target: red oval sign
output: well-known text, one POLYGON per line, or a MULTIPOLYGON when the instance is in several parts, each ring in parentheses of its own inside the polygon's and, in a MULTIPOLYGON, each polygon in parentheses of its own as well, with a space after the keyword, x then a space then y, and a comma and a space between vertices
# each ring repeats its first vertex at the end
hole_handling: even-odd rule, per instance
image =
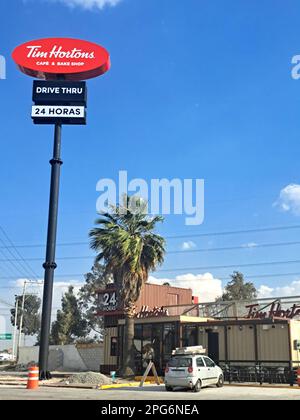
POLYGON ((46 80, 55 80, 59 78, 76 81, 90 79, 101 75, 110 69, 110 56, 106 49, 94 43, 77 39, 67 38, 47 38, 38 40, 30 41, 19 46, 13 51, 12 57, 21 71, 27 75, 46 80))

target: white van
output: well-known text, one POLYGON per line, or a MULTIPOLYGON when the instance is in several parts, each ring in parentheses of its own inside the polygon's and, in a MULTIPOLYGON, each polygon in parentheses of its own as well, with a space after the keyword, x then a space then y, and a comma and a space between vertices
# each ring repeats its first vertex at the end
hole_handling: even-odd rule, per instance
POLYGON ((198 393, 204 386, 215 385, 218 387, 222 387, 224 383, 224 377, 222 369, 216 365, 214 361, 208 357, 202 354, 204 351, 202 347, 198 345, 198 351, 196 347, 189 347, 181 349, 176 349, 176 350, 166 366, 165 373, 165 387, 167 391, 172 391, 176 387, 181 387, 191 389, 198 393))

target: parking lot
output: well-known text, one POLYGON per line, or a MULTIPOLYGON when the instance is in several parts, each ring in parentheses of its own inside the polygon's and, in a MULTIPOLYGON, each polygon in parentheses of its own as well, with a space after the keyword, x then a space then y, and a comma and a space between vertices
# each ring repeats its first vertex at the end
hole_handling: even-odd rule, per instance
POLYGON ((164 386, 148 386, 141 388, 136 387, 104 390, 79 389, 69 388, 59 388, 41 387, 35 391, 27 391, 24 387, 10 386, 0 386, 0 400, 110 400, 132 400, 162 401, 167 400, 183 400, 187 401, 198 400, 293 400, 300 400, 300 388, 278 387, 280 388, 241 386, 225 386, 219 389, 214 387, 202 389, 200 393, 195 393, 188 391, 184 391, 166 392, 164 386))

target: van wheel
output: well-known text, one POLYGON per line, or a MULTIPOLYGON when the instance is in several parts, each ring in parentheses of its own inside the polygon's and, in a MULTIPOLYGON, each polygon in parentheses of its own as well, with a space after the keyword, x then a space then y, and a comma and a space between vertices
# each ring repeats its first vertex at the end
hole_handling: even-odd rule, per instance
POLYGON ((224 383, 224 379, 223 375, 220 375, 219 379, 216 385, 216 386, 220 388, 221 387, 223 387, 224 383))
POLYGON ((172 392, 173 391, 173 387, 169 386, 165 386, 166 391, 172 392))
POLYGON ((198 380, 195 385, 194 390, 193 388, 194 392, 200 392, 201 388, 201 382, 202 381, 198 380))

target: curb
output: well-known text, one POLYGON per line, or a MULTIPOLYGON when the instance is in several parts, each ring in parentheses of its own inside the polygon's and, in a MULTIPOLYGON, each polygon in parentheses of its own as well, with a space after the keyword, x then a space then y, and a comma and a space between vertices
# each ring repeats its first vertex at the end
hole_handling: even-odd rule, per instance
MULTIPOLYGON (((130 383, 117 384, 107 385, 102 385, 98 387, 99 390, 112 389, 116 388, 129 387, 139 387, 139 382, 132 382, 130 383)), ((150 385, 151 383, 152 382, 148 381, 143 384, 145 385, 150 385)))
POLYGON ((49 384, 43 383, 45 384, 40 384, 40 387, 49 388, 55 388, 74 389, 78 389, 93 390, 97 389, 97 385, 93 385, 77 384, 49 384))
POLYGON ((1 382, 0 385, 3 386, 16 386, 21 387, 26 386, 26 383, 25 382, 21 383, 5 382, 1 382))
MULTIPOLYGON (((147 377, 147 382, 144 383, 150 382, 152 384, 156 384, 156 382, 155 378, 150 376, 151 377, 147 377)), ((141 376, 137 376, 133 379, 136 379, 134 380, 140 383, 140 381, 141 381, 143 377, 141 376)), ((158 377, 160 384, 164 384, 164 378, 162 377, 158 377)))
POLYGON ((265 384, 261 385, 257 384, 258 385, 250 384, 238 384, 234 383, 228 384, 230 383, 224 383, 224 387, 244 387, 253 388, 278 389, 285 389, 300 390, 300 387, 295 386, 283 385, 269 385, 265 384))

